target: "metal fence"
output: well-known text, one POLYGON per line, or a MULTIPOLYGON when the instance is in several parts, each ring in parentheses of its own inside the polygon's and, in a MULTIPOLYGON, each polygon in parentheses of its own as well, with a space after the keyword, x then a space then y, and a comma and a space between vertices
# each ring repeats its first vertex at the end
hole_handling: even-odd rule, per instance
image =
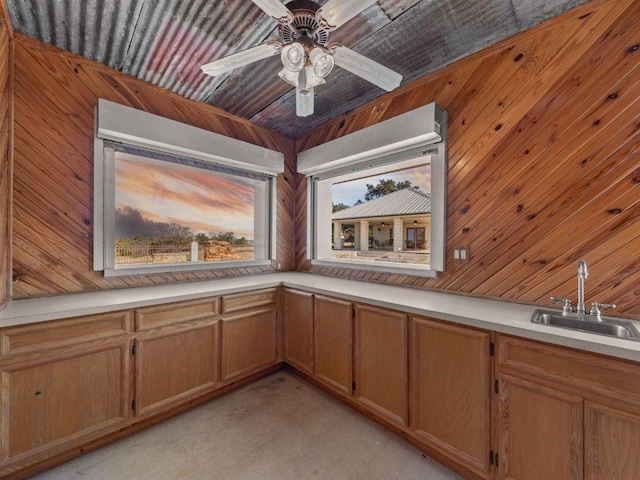
POLYGON ((191 253, 191 244, 173 244, 163 245, 141 244, 134 244, 123 246, 118 244, 115 248, 115 265, 132 264, 139 264, 154 263, 155 257, 158 264, 157 256, 168 255, 185 255, 184 261, 189 261, 191 253))

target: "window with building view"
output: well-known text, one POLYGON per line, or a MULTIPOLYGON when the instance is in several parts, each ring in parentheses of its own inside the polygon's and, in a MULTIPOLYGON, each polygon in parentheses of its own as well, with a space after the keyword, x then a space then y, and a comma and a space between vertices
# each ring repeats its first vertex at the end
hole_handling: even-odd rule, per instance
POLYGON ((348 179, 337 177, 333 179, 331 189, 332 208, 331 217, 331 259, 346 259, 359 262, 370 262, 428 266, 430 262, 431 174, 429 158, 425 157, 415 165, 406 168, 396 169, 389 167, 387 172, 367 176, 365 171, 353 178, 351 174, 348 179))

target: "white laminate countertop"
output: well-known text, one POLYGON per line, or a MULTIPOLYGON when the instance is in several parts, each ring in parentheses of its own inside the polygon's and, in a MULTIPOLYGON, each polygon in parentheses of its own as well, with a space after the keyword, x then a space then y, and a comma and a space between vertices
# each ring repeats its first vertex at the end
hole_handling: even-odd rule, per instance
MULTIPOLYGON (((328 295, 476 327, 640 362, 640 342, 530 323, 529 319, 536 307, 504 301, 490 300, 446 293, 344 279, 299 272, 284 272, 179 284, 125 289, 20 300, 12 300, 0 313, 0 327, 22 325, 70 317, 94 314, 252 290, 282 285, 328 295)), ((640 322, 633 323, 640 327, 640 322)))

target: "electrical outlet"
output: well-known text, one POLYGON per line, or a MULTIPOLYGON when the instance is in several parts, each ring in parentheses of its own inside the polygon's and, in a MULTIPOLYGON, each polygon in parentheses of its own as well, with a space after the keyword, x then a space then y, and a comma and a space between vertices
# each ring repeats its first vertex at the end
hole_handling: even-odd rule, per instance
POLYGON ((461 263, 465 263, 469 262, 470 258, 470 253, 469 246, 455 246, 453 250, 453 256, 454 262, 461 263))

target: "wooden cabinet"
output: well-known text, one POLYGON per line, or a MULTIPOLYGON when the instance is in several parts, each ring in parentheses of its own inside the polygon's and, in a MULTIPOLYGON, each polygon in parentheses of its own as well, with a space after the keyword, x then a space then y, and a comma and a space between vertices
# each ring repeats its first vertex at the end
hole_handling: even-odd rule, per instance
POLYGON ((135 410, 137 415, 155 412, 197 396, 213 389, 219 381, 219 319, 217 315, 217 299, 208 299, 140 309, 135 312, 136 329, 142 332, 137 337, 135 343, 135 410))
POLYGON ((585 480, 634 479, 640 479, 640 408, 635 408, 633 414, 621 410, 586 401, 585 410, 585 480))
POLYGON ((274 308, 230 316, 222 317, 221 334, 221 357, 222 380, 227 381, 244 376, 276 363, 277 358, 276 311, 275 306, 274 308))
POLYGON ((116 428, 130 414, 128 365, 129 357, 127 341, 90 350, 61 352, 54 351, 49 355, 34 361, 28 361, 4 367, 1 372, 2 418, 2 461, 6 462, 52 449, 98 436, 107 430, 116 428))
POLYGON ((352 334, 353 330, 352 319, 353 303, 342 300, 316 295, 314 301, 314 376, 329 386, 348 395, 352 395, 353 375, 353 347, 352 334))
POLYGON ((551 345, 500 335, 498 341, 499 422, 498 426, 499 478, 516 480, 546 478, 603 480, 640 478, 640 376, 640 366, 634 363, 551 345))
POLYGON ((296 368, 308 374, 313 374, 314 358, 313 340, 314 330, 313 294, 289 289, 286 289, 284 293, 284 336, 285 360, 296 368))
POLYGON ((400 425, 406 425, 408 417, 408 394, 407 315, 379 308, 356 304, 354 365, 355 369, 355 397, 358 402, 376 414, 400 425))
POLYGON ((500 433, 499 466, 499 479, 530 480, 544 479, 575 480, 583 478, 582 448, 583 436, 583 425, 582 398, 568 394, 510 376, 500 375, 499 429, 500 433))
POLYGON ((410 385, 411 429, 419 440, 487 479, 491 473, 490 457, 491 407, 491 336, 488 332, 418 317, 413 317, 411 323, 411 369, 412 373, 410 385))
POLYGON ((233 381, 273 365, 278 361, 277 289, 271 288, 245 293, 222 296, 221 351, 221 378, 223 382, 233 381))

